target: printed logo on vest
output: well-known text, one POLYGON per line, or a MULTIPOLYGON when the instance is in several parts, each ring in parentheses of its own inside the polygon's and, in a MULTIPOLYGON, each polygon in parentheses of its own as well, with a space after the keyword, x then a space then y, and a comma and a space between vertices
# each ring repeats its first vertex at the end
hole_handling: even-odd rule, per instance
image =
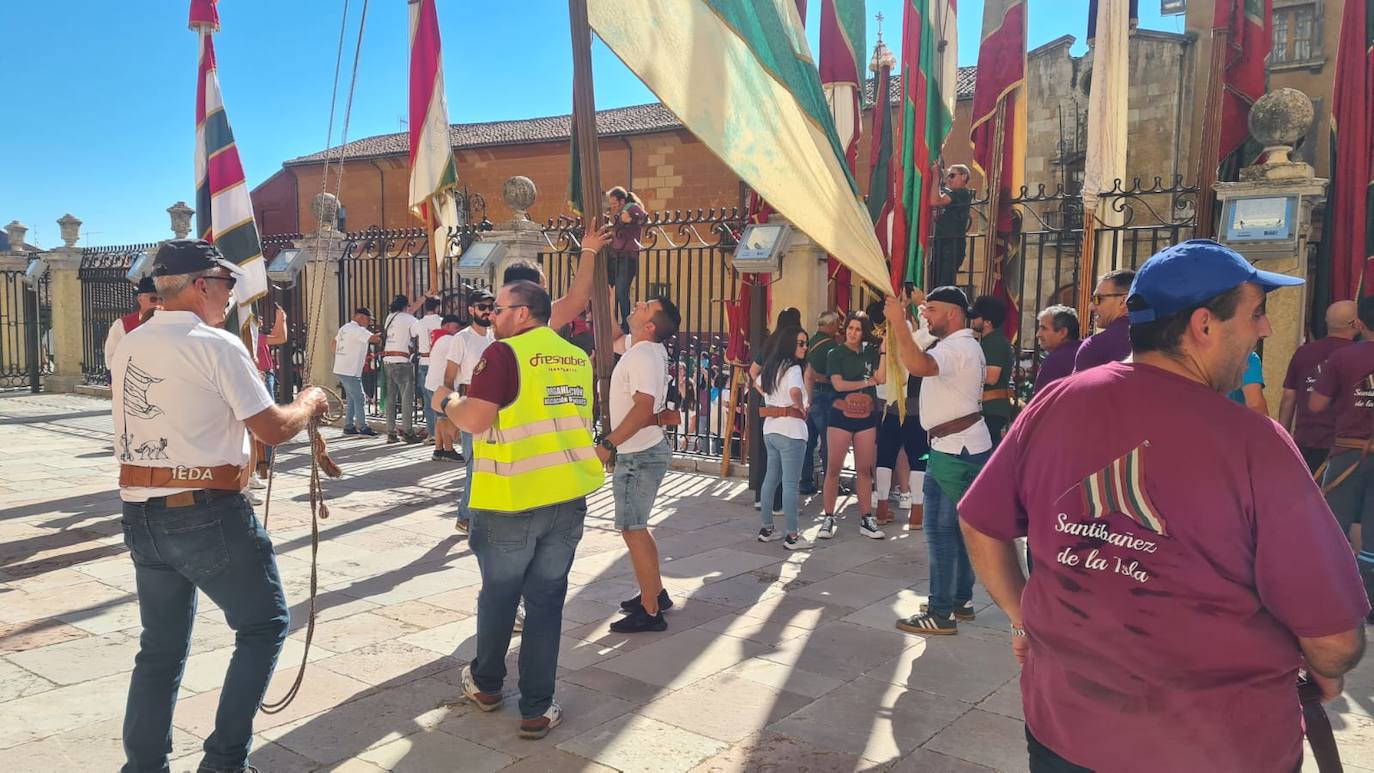
POLYGON ((582 386, 554 385, 546 387, 546 396, 543 402, 545 406, 572 404, 580 407, 588 405, 582 386))

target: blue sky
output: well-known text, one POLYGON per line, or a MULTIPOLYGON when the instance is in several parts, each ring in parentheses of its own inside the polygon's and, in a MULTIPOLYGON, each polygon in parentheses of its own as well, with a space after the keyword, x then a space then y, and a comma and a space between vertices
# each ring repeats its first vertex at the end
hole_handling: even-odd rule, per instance
MULTIPOLYGON (((186 27, 188 0, 8 2, 0 60, 10 112, 0 123, 0 225, 16 218, 30 226, 29 240, 48 248, 59 244, 55 220, 69 211, 84 221, 85 244, 115 244, 170 237, 166 207, 176 200, 192 201, 196 38, 186 27)), ((216 40, 222 90, 251 186, 269 177, 286 160, 324 148, 342 2, 319 0, 220 0, 222 29, 216 40)), ((562 114, 570 111, 571 73, 566 1, 489 2, 488 0, 439 0, 450 121, 473 122, 562 114)), ((352 139, 400 130, 407 110, 407 14, 405 0, 372 0, 368 11, 349 134, 352 139)), ((1034 47, 1067 33, 1083 39, 1088 0, 1030 0, 1029 46, 1034 47)), ((653 96, 599 43, 594 51, 597 103, 601 109, 653 101, 653 96)), ((975 64, 983 3, 960 2, 960 64, 975 64)), ((868 0, 868 14, 885 13, 885 39, 899 56, 901 0, 868 0)), ((1158 2, 1143 1, 1141 27, 1182 32, 1182 17, 1158 17, 1158 2)), ((363 0, 351 0, 344 67, 345 85, 363 0)), ((808 27, 814 51, 821 0, 810 0, 808 27)), ((869 22, 867 50, 876 42, 876 23, 869 22)), ((335 138, 341 129, 343 90, 335 138)))

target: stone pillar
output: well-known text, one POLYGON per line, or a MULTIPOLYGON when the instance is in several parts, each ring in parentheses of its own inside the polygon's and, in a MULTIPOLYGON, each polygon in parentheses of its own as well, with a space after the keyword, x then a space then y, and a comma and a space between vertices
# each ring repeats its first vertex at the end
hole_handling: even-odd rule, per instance
POLYGON ((537 200, 537 189, 531 179, 521 176, 514 176, 506 180, 503 186, 503 201, 512 212, 512 220, 497 225, 492 231, 481 236, 482 240, 504 244, 506 248, 501 262, 497 265, 491 282, 494 293, 501 283, 501 278, 507 265, 518 260, 538 261, 539 251, 550 249, 539 225, 530 220, 527 213, 537 200))
MULTIPOLYGON (((1249 115, 1249 132, 1265 146, 1265 163, 1241 169, 1239 182, 1219 182, 1215 184, 1219 210, 1225 213, 1227 200, 1258 197, 1296 197, 1296 239, 1286 243, 1240 242, 1228 244, 1261 269, 1304 278, 1308 276, 1307 254, 1313 204, 1323 197, 1328 181, 1316 177, 1310 164, 1292 161, 1288 155, 1297 139, 1305 135, 1313 119, 1313 108, 1309 98, 1298 90, 1283 88, 1267 94, 1256 101, 1249 115)), ((1289 362, 1304 338, 1309 287, 1279 288, 1270 293, 1267 300, 1267 314, 1273 331, 1263 344, 1263 366, 1266 398, 1272 415, 1276 416, 1283 390, 1282 386, 1289 362)), ((1227 225, 1223 221, 1219 239, 1225 242, 1227 225)))
POLYGON ((9 249, 11 253, 23 253, 26 235, 29 228, 17 220, 12 220, 5 228, 9 242, 9 249))
POLYGON ((176 239, 187 239, 191 231, 191 218, 196 212, 183 201, 178 201, 166 209, 170 219, 170 227, 176 239))
MULTIPOLYGON (((818 315, 827 309, 827 254, 822 248, 801 231, 793 228, 783 259, 781 272, 771 285, 775 308, 794 306, 800 311, 803 328, 814 335, 818 315)), ((772 213, 768 222, 787 222, 779 213, 772 213)))
POLYGON ((74 246, 79 235, 72 233, 72 246, 65 246, 43 254, 49 268, 49 290, 52 310, 52 353, 55 371, 44 379, 44 390, 48 392, 71 392, 82 383, 83 338, 82 297, 78 272, 81 262, 81 250, 74 246))
POLYGON ((343 234, 331 228, 323 232, 308 235, 296 241, 296 246, 304 250, 310 256, 296 281, 301 284, 307 318, 301 321, 307 325, 304 382, 329 386, 334 383, 332 343, 340 325, 339 290, 339 262, 344 250, 343 234))

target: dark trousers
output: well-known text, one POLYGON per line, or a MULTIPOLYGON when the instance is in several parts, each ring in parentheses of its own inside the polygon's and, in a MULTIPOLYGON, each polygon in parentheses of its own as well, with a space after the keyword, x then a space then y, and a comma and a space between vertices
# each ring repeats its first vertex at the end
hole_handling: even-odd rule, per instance
POLYGON ((962 236, 944 237, 937 236, 932 240, 931 277, 928 286, 932 288, 957 284, 958 271, 964 260, 967 240, 962 236))
POLYGON ((802 471, 802 487, 815 488, 819 477, 823 479, 828 462, 828 418, 833 396, 827 392, 813 392, 812 401, 808 410, 808 441, 802 471), (820 455, 818 464, 815 460, 817 450, 820 455), (816 475, 817 469, 821 475, 816 475))
POLYGON ((213 733, 206 739, 200 768, 237 770, 245 767, 252 738, 252 722, 265 693, 288 630, 289 614, 277 568, 272 543, 243 494, 235 494, 188 507, 168 509, 161 505, 123 503, 123 536, 134 563, 142 631, 130 684, 123 727, 123 741, 127 760, 123 773, 168 770, 173 711, 189 650, 198 590, 212 598, 235 633, 235 646, 219 700, 213 733))
POLYGON ((1316 470, 1326 461, 1330 452, 1329 448, 1322 448, 1300 447, 1299 450, 1308 466, 1310 471, 1315 474, 1316 470))
POLYGON ((1008 417, 984 415, 983 418, 991 437, 992 446, 992 450, 996 450, 1000 443, 1004 431, 1008 423, 1008 417))
POLYGON ((1027 741, 1029 760, 1029 768, 1032 773, 1093 773, 1093 770, 1070 762, 1039 742, 1031 732, 1027 724, 1025 728, 1025 734, 1027 741))

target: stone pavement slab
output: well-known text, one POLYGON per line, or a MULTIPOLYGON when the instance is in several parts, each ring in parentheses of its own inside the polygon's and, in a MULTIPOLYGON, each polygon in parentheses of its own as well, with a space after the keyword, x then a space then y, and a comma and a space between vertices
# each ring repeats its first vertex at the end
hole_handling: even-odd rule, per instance
MULTIPOLYGON (((653 514, 666 586, 676 603, 663 633, 628 635, 609 632, 620 602, 638 592, 621 536, 614 528, 608 487, 591 496, 585 532, 570 574, 556 684, 565 722, 542 742, 516 737, 520 635, 511 640, 503 710, 477 712, 460 692, 459 669, 474 655, 479 570, 465 539, 451 529, 464 475, 461 466, 430 462, 427 447, 395 446, 325 430, 346 477, 324 483, 332 515, 320 523, 318 621, 301 695, 284 713, 258 716, 252 762, 270 773, 337 771, 815 771, 882 770, 905 773, 970 773, 1026 769, 1018 670, 1009 653, 1005 616, 976 588, 977 621, 961 624, 959 636, 925 638, 896 631, 893 623, 926 599, 925 535, 892 527, 883 541, 859 536, 852 498, 843 499, 837 537, 796 553, 755 541, 759 518, 742 481, 670 471, 653 514)), ((0 771, 112 770, 122 759, 119 734, 140 627, 132 564, 122 543, 106 400, 42 394, 0 397, 7 442, 0 445, 0 771)), ((269 523, 293 620, 268 697, 278 699, 295 678, 306 634, 311 543, 304 444, 279 445, 269 523)), ((234 637, 214 603, 201 597, 175 720, 171 769, 193 771, 214 714, 234 637)), ((1374 665, 1364 664, 1349 677, 1346 693, 1328 708, 1350 772, 1374 773, 1374 665)), ((814 534, 820 509, 814 497, 803 506, 803 529, 814 534)))

